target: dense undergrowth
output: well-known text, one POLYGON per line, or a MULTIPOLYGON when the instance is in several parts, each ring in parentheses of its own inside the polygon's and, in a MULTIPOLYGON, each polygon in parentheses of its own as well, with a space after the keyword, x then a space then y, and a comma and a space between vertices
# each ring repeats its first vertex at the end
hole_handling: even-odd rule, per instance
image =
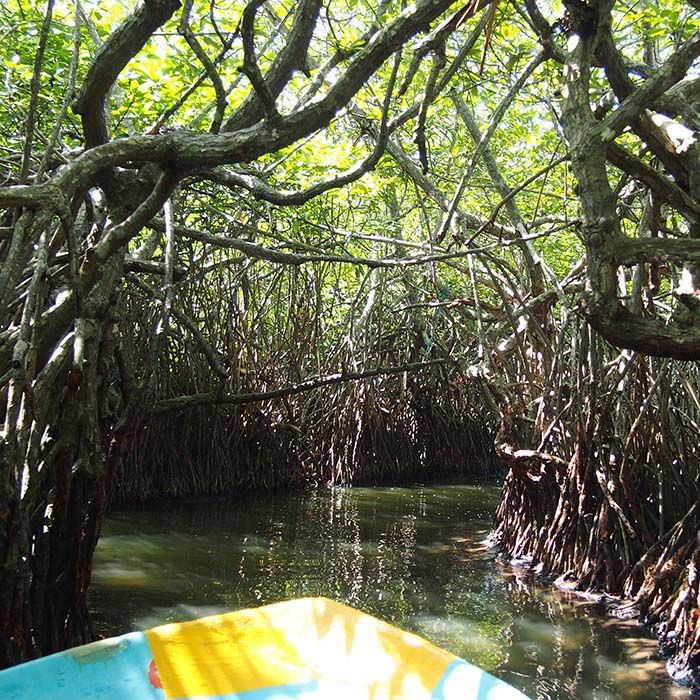
POLYGON ((353 382, 281 403, 268 402, 246 407, 198 407, 181 414, 161 416, 144 425, 114 484, 113 503, 130 503, 152 499, 232 495, 250 491, 285 490, 315 486, 423 483, 441 480, 461 482, 496 477, 504 473, 493 444, 493 421, 484 416, 474 396, 470 397, 447 380, 422 374, 405 377, 394 375, 375 382, 353 382))

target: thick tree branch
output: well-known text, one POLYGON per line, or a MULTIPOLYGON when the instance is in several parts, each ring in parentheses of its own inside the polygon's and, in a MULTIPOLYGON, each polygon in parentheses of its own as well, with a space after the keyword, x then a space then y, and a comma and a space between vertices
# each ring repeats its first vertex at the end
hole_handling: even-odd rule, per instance
MULTIPOLYGON (((628 68, 624 63, 614 43, 610 28, 610 19, 608 15, 608 22, 602 30, 597 52, 604 67, 608 79, 617 97, 623 105, 627 103, 624 111, 618 114, 620 108, 608 117, 617 121, 622 125, 621 129, 630 124, 639 137, 647 144, 667 169, 682 186, 687 185, 688 174, 683 162, 676 157, 673 146, 665 132, 656 125, 644 108, 650 105, 650 100, 662 97, 664 91, 681 78, 671 79, 660 92, 656 89, 657 81, 664 80, 672 66, 668 62, 655 71, 656 80, 652 83, 644 82, 638 89, 629 76, 628 68), (635 98, 630 102, 626 101, 634 94, 635 98)), ((613 135, 619 133, 612 129, 613 135)))
POLYGON ((52 306, 44 312, 38 321, 41 327, 40 337, 42 345, 38 352, 39 357, 46 358, 51 349, 67 331, 70 325, 74 321, 78 299, 83 299, 104 280, 115 274, 117 253, 123 250, 130 240, 158 213, 178 182, 177 174, 167 171, 162 173, 153 190, 137 209, 123 221, 106 230, 101 240, 92 248, 87 251, 77 281, 77 288, 71 290, 64 295, 52 306))
POLYGON ((672 320, 635 314, 623 305, 617 295, 617 268, 624 260, 632 264, 645 261, 647 254, 653 252, 669 255, 682 246, 684 255, 688 256, 689 242, 649 239, 628 240, 622 234, 616 211, 616 198, 609 184, 606 169, 606 144, 666 90, 681 79, 700 49, 700 34, 685 43, 678 57, 672 57, 638 88, 630 92, 619 108, 601 123, 597 122, 590 108, 589 85, 591 64, 600 32, 604 37, 609 30, 609 21, 592 28, 586 24, 591 18, 583 14, 573 18, 582 25, 573 27, 578 39, 571 43, 565 71, 563 127, 570 146, 572 167, 579 182, 583 215, 582 231, 587 251, 587 276, 589 288, 584 297, 586 318, 612 344, 654 355, 686 359, 700 359, 700 331, 691 313, 677 315, 672 320))
POLYGON ((224 131, 233 131, 247 128, 258 122, 266 112, 270 115, 276 114, 275 101, 289 81, 296 70, 304 69, 309 44, 322 4, 321 0, 301 0, 298 5, 292 26, 284 48, 279 52, 264 79, 256 62, 254 50, 254 29, 253 24, 256 10, 265 0, 252 0, 245 9, 242 25, 242 36, 244 40, 245 56, 242 70, 251 81, 254 90, 224 125, 224 131))
POLYGON ((660 112, 668 114, 672 119, 681 116, 690 127, 700 131, 700 78, 683 80, 671 88, 654 102, 654 108, 660 112))
POLYGON ((664 64, 657 69, 637 88, 626 97, 620 106, 605 118, 600 126, 603 141, 611 141, 636 119, 644 109, 650 106, 670 88, 684 78, 695 60, 700 54, 700 32, 696 32, 678 51, 674 52, 664 64))
POLYGON ((454 0, 424 0, 403 12, 385 28, 376 34, 368 44, 349 64, 345 72, 331 88, 325 97, 302 110, 286 117, 281 124, 260 123, 251 128, 223 134, 194 134, 182 131, 152 136, 139 136, 114 140, 86 151, 68 166, 51 184, 51 194, 47 194, 48 184, 35 186, 30 190, 25 187, 0 188, 0 206, 23 204, 36 207, 37 199, 43 202, 50 201, 52 206, 59 207, 58 196, 69 199, 79 189, 89 186, 99 171, 117 165, 134 166, 154 162, 166 167, 184 170, 240 162, 249 162, 264 154, 279 150, 326 126, 339 110, 344 107, 387 58, 452 4, 454 0))
POLYGON ((617 264, 628 266, 639 264, 656 262, 693 263, 700 264, 700 240, 695 239, 643 238, 621 238, 615 245, 615 260, 617 264))
POLYGON ((180 0, 144 0, 143 4, 130 14, 99 49, 88 71, 80 93, 73 106, 74 111, 81 116, 86 147, 89 148, 106 142, 109 138, 105 112, 105 100, 112 86, 128 62, 137 55, 152 35, 155 30, 171 17, 180 4, 180 0))
POLYGON ((139 232, 162 207, 174 189, 179 179, 176 173, 166 170, 161 173, 152 191, 136 210, 120 223, 106 230, 103 236, 92 251, 88 250, 86 268, 90 267, 90 262, 93 258, 97 265, 104 263, 107 259, 128 243, 130 239, 139 232))

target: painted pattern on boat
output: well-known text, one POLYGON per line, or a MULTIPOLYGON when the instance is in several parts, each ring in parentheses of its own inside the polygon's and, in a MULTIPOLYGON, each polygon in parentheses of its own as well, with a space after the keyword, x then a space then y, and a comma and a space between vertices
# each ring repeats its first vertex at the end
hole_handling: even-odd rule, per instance
POLYGON ((306 598, 163 626, 89 644, 23 664, 0 672, 0 697, 4 700, 73 700, 80 697, 101 700, 361 700, 528 700, 521 692, 485 672, 421 638, 343 604, 323 598, 306 598))

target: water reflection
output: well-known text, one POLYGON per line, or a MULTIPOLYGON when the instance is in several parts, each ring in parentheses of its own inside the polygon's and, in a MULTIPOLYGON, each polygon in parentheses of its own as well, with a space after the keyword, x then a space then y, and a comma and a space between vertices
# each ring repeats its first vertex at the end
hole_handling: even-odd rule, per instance
POLYGON ((594 607, 539 585, 495 560, 483 543, 499 491, 495 487, 449 486, 370 489, 341 489, 239 503, 179 504, 141 511, 118 512, 110 516, 98 549, 90 601, 96 626, 102 634, 110 635, 167 622, 297 597, 323 595, 347 603, 417 633, 494 673, 538 700, 672 698, 689 696, 667 680, 662 663, 655 659, 656 644, 633 623, 607 619, 594 607))

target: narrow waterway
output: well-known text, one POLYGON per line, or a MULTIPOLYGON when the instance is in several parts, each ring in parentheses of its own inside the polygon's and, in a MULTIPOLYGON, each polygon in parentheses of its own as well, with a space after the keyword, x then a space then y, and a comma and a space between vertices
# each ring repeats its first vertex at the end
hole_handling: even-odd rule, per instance
POLYGON ((539 700, 612 700, 688 698, 688 693, 666 679, 663 662, 655 658, 656 642, 635 624, 609 619, 594 607, 538 584, 498 562, 484 544, 499 489, 481 486, 443 486, 437 487, 340 489, 230 503, 176 504, 111 514, 97 551, 90 602, 97 631, 108 636, 172 621, 304 596, 322 595, 345 602, 420 635, 491 672, 539 700))

